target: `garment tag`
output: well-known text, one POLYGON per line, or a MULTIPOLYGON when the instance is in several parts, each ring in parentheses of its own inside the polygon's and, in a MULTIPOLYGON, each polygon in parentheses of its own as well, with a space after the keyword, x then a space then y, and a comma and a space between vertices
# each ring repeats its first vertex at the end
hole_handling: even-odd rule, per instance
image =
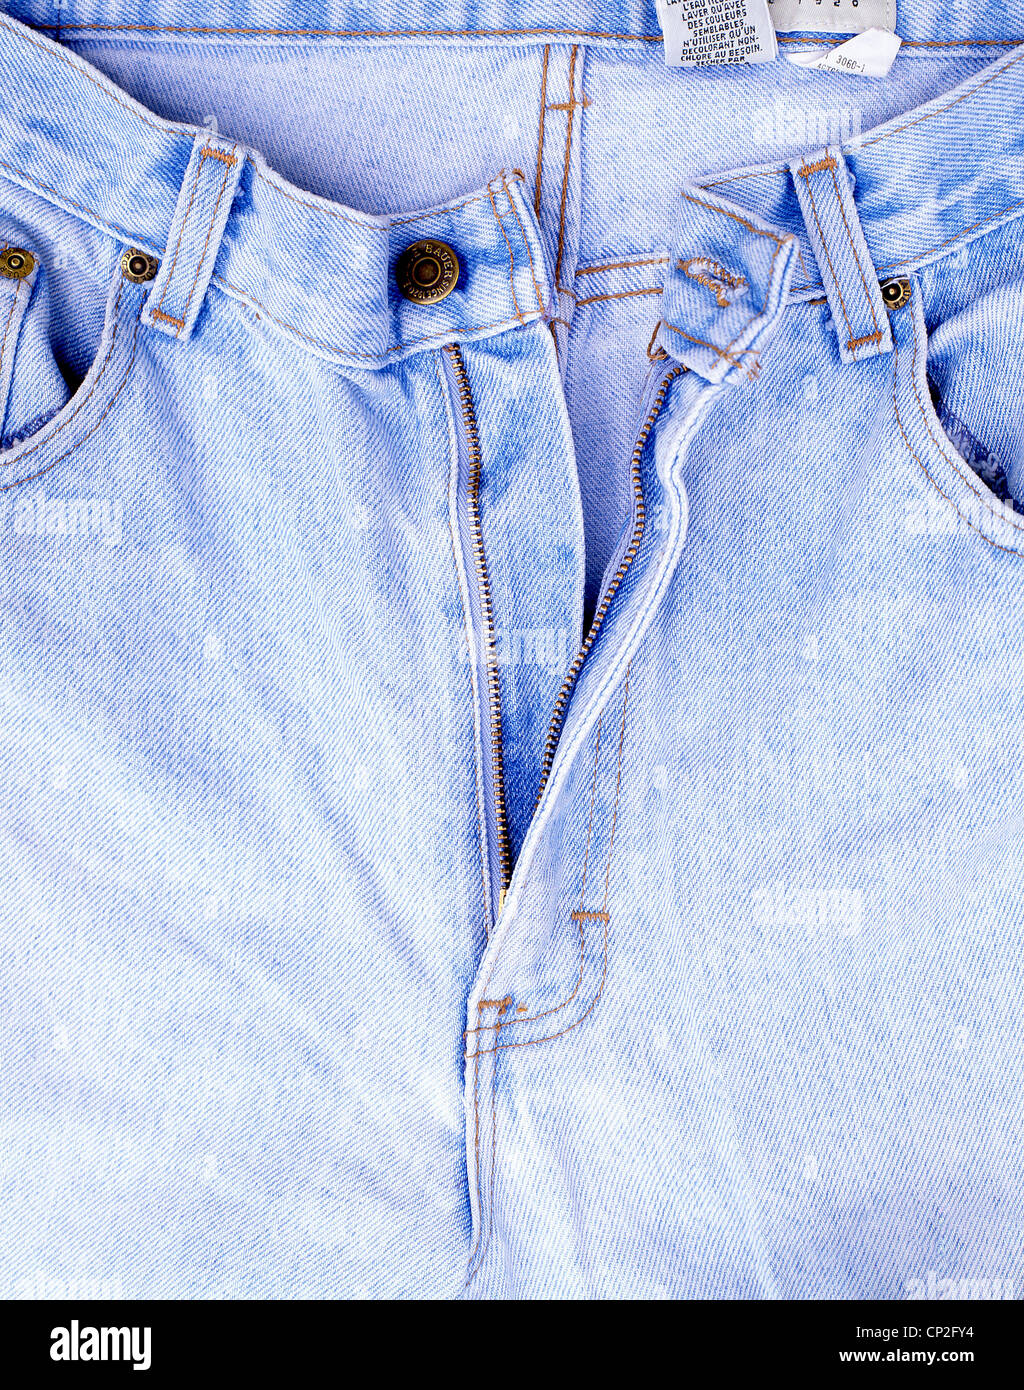
POLYGON ((801 67, 846 73, 851 75, 881 78, 887 77, 902 42, 900 37, 885 30, 873 28, 855 36, 830 49, 788 55, 791 62, 801 67))
POLYGON ((771 62, 777 55, 777 43, 766 0, 655 0, 664 36, 666 63, 672 66, 696 66, 771 62))
POLYGON ((777 32, 822 32, 836 34, 858 33, 874 27, 895 31, 897 25, 896 0, 769 0, 769 12, 777 32))

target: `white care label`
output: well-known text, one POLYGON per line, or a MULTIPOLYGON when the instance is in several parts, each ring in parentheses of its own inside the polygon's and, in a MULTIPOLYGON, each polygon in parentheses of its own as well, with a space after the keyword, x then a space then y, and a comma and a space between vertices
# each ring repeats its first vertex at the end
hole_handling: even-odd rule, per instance
POLYGON ((672 66, 696 66, 771 62, 777 55, 777 43, 767 0, 655 0, 664 36, 666 63, 672 66))
POLYGON ((821 32, 835 34, 857 33, 872 28, 880 28, 895 32, 897 25, 896 0, 769 0, 768 7, 776 32, 821 32))
POLYGON ((880 29, 870 29, 847 40, 830 49, 789 54, 790 61, 801 67, 840 72, 855 76, 882 78, 887 76, 902 42, 901 38, 893 33, 880 29))

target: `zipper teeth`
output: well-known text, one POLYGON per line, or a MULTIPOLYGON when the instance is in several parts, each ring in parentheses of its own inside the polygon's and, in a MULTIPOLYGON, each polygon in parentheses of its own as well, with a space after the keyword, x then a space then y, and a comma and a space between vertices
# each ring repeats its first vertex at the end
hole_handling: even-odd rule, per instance
POLYGON ((541 800, 548 779, 559 739, 568 701, 584 663, 595 641, 609 607, 636 555, 645 529, 646 513, 641 477, 641 457, 651 430, 663 404, 670 383, 685 369, 677 365, 664 378, 639 433, 632 453, 630 478, 634 501, 634 523, 629 542, 614 575, 608 584, 596 610, 588 632, 557 695, 544 746, 537 803, 541 800))
POLYGON ((501 895, 507 888, 511 879, 511 859, 504 777, 500 681, 495 636, 492 595, 484 548, 479 501, 482 460, 474 403, 467 373, 458 344, 447 344, 445 348, 453 367, 459 397, 468 452, 468 481, 467 485, 468 519, 482 617, 491 748, 491 777, 494 796, 501 895))

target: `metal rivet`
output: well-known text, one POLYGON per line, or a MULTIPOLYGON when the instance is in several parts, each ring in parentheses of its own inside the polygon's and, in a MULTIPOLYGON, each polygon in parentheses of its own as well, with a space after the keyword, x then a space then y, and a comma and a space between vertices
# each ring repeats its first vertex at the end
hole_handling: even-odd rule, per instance
POLYGON ((426 305, 434 304, 445 298, 454 288, 459 278, 459 261, 453 249, 445 242, 429 239, 415 242, 403 252, 397 263, 395 273, 399 288, 404 297, 417 304, 426 305))
POLYGON ((136 283, 144 283, 153 279, 156 275, 160 264, 157 259, 145 252, 132 248, 123 253, 120 263, 122 272, 127 279, 136 283))
POLYGON ((912 291, 910 280, 905 278, 895 278, 880 282, 880 289, 883 301, 888 311, 892 311, 901 308, 910 300, 912 291))
POLYGON ((35 266, 35 259, 32 254, 22 248, 16 247, 7 247, 0 254, 0 275, 6 278, 20 280, 30 275, 35 266))

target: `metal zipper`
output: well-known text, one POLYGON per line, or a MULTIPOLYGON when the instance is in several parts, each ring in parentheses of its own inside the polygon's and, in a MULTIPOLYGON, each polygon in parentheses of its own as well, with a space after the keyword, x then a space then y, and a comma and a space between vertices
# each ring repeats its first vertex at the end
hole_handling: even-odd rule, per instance
POLYGON ((595 642, 608 609, 639 549, 646 523, 646 512, 641 479, 641 457, 652 428, 662 408, 670 383, 686 369, 677 364, 663 378, 641 427, 631 456, 630 477, 633 499, 631 530, 624 550, 596 608, 590 627, 557 695, 543 750, 540 781, 535 806, 540 802, 549 777, 569 700, 585 661, 595 642))
POLYGON ((483 540, 479 501, 482 458, 474 404, 467 372, 458 344, 447 344, 443 350, 450 367, 462 417, 466 470, 466 527, 475 571, 480 630, 483 638, 486 694, 488 708, 489 740, 485 745, 488 767, 498 868, 498 910, 500 914, 511 878, 512 866, 505 791, 500 681, 491 590, 483 540))

